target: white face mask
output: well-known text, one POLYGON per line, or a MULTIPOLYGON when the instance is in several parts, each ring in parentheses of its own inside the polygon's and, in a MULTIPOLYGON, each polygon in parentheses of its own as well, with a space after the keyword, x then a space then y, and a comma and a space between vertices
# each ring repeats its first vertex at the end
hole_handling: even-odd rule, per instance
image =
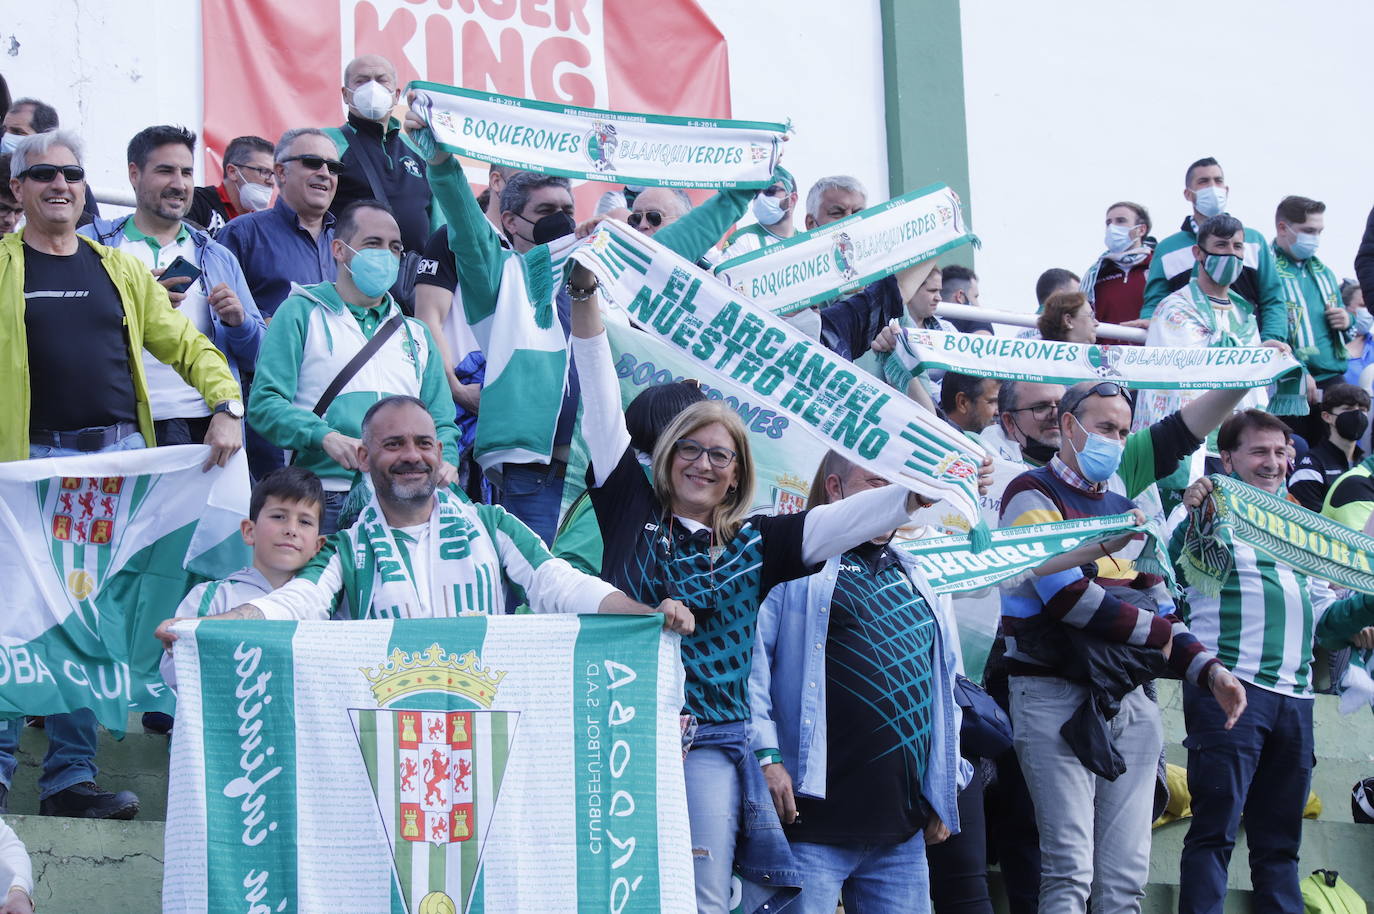
POLYGON ((820 339, 822 324, 819 308, 811 307, 783 319, 798 330, 813 339, 820 339))
POLYGON ((261 211, 269 207, 272 196, 272 188, 266 185, 245 180, 238 188, 239 200, 245 210, 252 212, 261 211))
POLYGON ((12 154, 15 150, 18 144, 23 138, 21 135, 5 132, 0 138, 0 154, 12 154))
POLYGON ((782 221, 786 214, 777 198, 760 193, 754 199, 751 205, 752 213, 760 224, 767 226, 774 225, 782 221))
POLYGON ((1203 188, 1196 192, 1194 205, 1197 211, 1206 218, 1221 214, 1225 209, 1228 198, 1228 192, 1226 188, 1214 185, 1203 188))
POLYGON ((394 104, 394 94, 383 86, 374 80, 352 90, 353 105, 361 116, 369 120, 380 120, 389 113, 394 104))
POLYGON ((1114 254, 1120 254, 1134 247, 1134 241, 1132 237, 1133 227, 1116 224, 1110 224, 1106 226, 1105 244, 1108 251, 1114 254))

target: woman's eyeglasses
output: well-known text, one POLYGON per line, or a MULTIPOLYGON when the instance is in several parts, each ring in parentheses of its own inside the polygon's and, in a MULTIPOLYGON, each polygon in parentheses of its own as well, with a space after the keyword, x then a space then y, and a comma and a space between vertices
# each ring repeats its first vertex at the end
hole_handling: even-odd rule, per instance
POLYGON ((674 445, 677 455, 688 463, 695 463, 702 454, 706 454, 710 465, 717 469, 725 469, 734 461, 737 455, 734 451, 720 447, 706 447, 692 439, 685 438, 677 440, 674 445))

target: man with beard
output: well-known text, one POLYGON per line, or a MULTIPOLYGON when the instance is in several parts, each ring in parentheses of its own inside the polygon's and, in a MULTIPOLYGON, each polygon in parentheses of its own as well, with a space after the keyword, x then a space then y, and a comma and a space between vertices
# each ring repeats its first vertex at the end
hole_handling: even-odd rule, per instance
MULTIPOLYGON (((411 396, 391 396, 374 403, 363 418, 356 460, 369 477, 375 494, 353 527, 335 534, 295 579, 274 592, 209 619, 327 620, 340 594, 346 595, 349 614, 355 619, 452 617, 467 613, 502 614, 510 584, 523 589, 534 612, 647 613, 655 609, 635 601, 601 580, 573 569, 565 560, 554 558, 530 529, 497 505, 476 505, 436 485, 445 452, 426 403, 411 396)), ((688 634, 693 628, 692 612, 676 600, 665 600, 657 609, 665 614, 665 627, 688 634)), ((158 637, 169 646, 175 639, 169 618, 159 626, 158 637)))
MULTIPOLYGON (((249 405, 249 424, 273 445, 295 452, 294 463, 319 474, 326 493, 322 533, 337 531, 338 513, 359 469, 358 452, 363 417, 370 406, 392 394, 416 396, 432 414, 447 454, 457 454, 458 431, 441 357, 424 323, 404 316, 389 291, 396 281, 403 244, 397 223, 387 203, 361 200, 340 212, 331 243, 338 279, 296 288, 277 311, 262 347, 249 405)), ((452 463, 441 463, 438 482, 445 487, 458 476, 452 463)))
MULTIPOLYGON (((194 277, 180 269, 161 282, 174 306, 223 353, 236 380, 253 370, 265 327, 235 256, 185 219, 193 193, 193 155, 197 135, 180 126, 149 126, 131 139, 127 152, 129 179, 135 193, 136 209, 131 215, 112 221, 98 219, 79 230, 81 234, 134 256, 159 277, 179 258, 200 274, 194 277)), ((200 393, 179 376, 175 370, 144 350, 142 355, 158 445, 203 443, 212 413, 200 393)))

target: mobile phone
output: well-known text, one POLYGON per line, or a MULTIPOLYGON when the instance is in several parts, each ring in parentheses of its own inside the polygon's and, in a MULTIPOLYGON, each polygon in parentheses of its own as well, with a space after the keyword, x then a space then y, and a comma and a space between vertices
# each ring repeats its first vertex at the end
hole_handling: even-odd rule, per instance
POLYGON ((202 271, 192 262, 179 255, 168 266, 158 278, 161 282, 171 279, 185 278, 190 281, 181 289, 185 288, 200 278, 202 271))

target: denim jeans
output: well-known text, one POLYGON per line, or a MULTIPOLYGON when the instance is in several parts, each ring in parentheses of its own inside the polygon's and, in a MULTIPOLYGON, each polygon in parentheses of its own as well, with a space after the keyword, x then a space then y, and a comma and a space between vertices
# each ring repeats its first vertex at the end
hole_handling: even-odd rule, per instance
MULTIPOLYGON (((97 745, 97 728, 95 716, 89 709, 80 709, 69 713, 48 715, 43 724, 48 738, 48 747, 38 785, 41 800, 79 783, 94 780, 97 770, 94 761, 97 745)), ((16 755, 23 718, 0 722, 0 783, 9 789, 17 764, 16 755)), ((30 447, 30 459, 74 456, 85 453, 74 449, 35 445, 30 447)), ((134 433, 103 449, 102 453, 144 448, 145 444, 141 433, 134 433)))
POLYGON ((338 531, 338 522, 340 511, 348 494, 347 490, 340 491, 326 490, 321 522, 321 535, 328 536, 338 531))
POLYGON ((1227 883, 1227 873, 1240 818, 1244 814, 1250 858, 1254 913, 1261 914, 1304 910, 1299 886, 1298 853, 1302 835, 1302 815, 1309 791, 1313 762, 1313 700, 1286 696, 1245 683, 1247 709, 1231 730, 1224 730, 1225 714, 1209 693, 1185 683, 1183 696, 1189 783, 1193 815, 1184 843, 1180 868, 1180 914, 1222 912, 1227 883))
POLYGON ((742 881, 742 910, 747 914, 779 910, 795 897, 803 878, 783 831, 754 752, 749 748, 746 722, 701 724, 683 763, 690 828, 698 914, 727 914, 732 908, 732 871, 737 867, 742 881))
POLYGON ((845 914, 915 914, 932 911, 923 831, 906 841, 896 844, 860 845, 833 845, 793 842, 792 852, 805 875, 801 894, 785 909, 790 914, 834 914, 842 894, 845 914))
POLYGON ((510 513, 527 525, 550 548, 557 532, 564 483, 564 479, 556 475, 556 464, 545 467, 506 463, 503 468, 500 503, 510 513))
POLYGON ((1090 905, 1094 914, 1131 914, 1139 911, 1149 873, 1152 811, 1157 764, 1162 746, 1162 724, 1158 706, 1138 688, 1122 699, 1120 713, 1109 723, 1112 739, 1128 769, 1114 781, 1108 781, 1085 769, 1059 731, 1088 694, 1085 686, 1058 677, 1014 676, 1010 680, 1011 715, 1015 731, 1014 744, 1035 808, 1042 855, 1040 910, 1043 914, 1080 914, 1090 905))
POLYGON ((731 910, 731 881, 736 834, 739 828, 740 788, 734 763, 720 749, 698 748, 688 752, 684 762, 698 914, 725 914, 731 910))

